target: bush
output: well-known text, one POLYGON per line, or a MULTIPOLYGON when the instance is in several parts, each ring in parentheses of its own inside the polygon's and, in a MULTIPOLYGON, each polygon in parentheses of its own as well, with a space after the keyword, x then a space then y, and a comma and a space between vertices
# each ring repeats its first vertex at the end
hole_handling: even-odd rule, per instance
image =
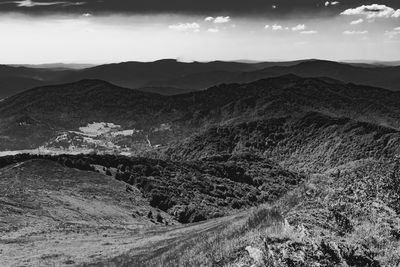
POLYGON ((160 223, 164 222, 163 221, 163 218, 159 212, 156 217, 156 221, 160 223))

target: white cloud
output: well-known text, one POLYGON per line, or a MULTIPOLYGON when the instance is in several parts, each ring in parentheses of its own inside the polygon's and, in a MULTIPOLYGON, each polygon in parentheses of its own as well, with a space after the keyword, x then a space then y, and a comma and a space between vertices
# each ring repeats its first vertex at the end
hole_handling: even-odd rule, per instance
POLYGON ((343 32, 343 34, 348 35, 363 35, 368 34, 368 31, 364 30, 365 31, 353 31, 347 30, 343 32))
POLYGON ((332 6, 340 4, 340 2, 338 1, 331 1, 333 2, 326 1, 325 4, 326 7, 331 5, 332 6))
POLYGON ((387 36, 391 39, 395 39, 396 37, 400 36, 400 31, 386 31, 385 34, 385 36, 387 36))
POLYGON ((400 17, 400 9, 396 10, 392 8, 385 5, 373 4, 371 5, 363 5, 356 8, 354 8, 348 9, 342 12, 341 15, 350 15, 348 16, 356 15, 360 15, 364 16, 369 19, 380 18, 389 18, 391 17, 396 18, 400 17))
POLYGON ((396 37, 400 37, 400 27, 397 27, 395 28, 391 31, 386 31, 384 34, 384 35, 389 37, 391 39, 395 39, 396 37))
POLYGON ((230 16, 222 17, 224 16, 218 16, 220 17, 216 17, 214 20, 214 23, 227 23, 231 21, 231 20, 230 16))
POLYGON ((218 24, 227 23, 231 21, 232 19, 231 20, 230 16, 220 16, 216 17, 207 17, 206 16, 205 21, 210 22, 212 22, 218 24))
POLYGON ((313 34, 317 34, 318 32, 314 30, 310 30, 308 31, 301 31, 300 34, 310 34, 308 35, 313 34))
POLYGON ((297 25, 293 27, 292 26, 292 31, 301 31, 306 29, 306 26, 304 24, 300 24, 298 25, 297 25))
POLYGON ((169 25, 168 28, 172 30, 179 31, 191 31, 196 32, 200 31, 200 25, 197 23, 178 23, 180 24, 169 25))
POLYGON ((364 22, 365 21, 361 18, 357 20, 355 20, 350 22, 351 25, 356 25, 364 22))
POLYGON ((278 24, 273 24, 272 26, 270 25, 265 25, 264 28, 267 29, 272 29, 274 31, 290 31, 288 30, 297 31, 304 31, 306 29, 306 25, 302 24, 299 24, 291 28, 287 26, 283 26, 278 24))
POLYGON ((86 3, 84 2, 67 2, 63 1, 47 2, 38 2, 30 0, 20 0, 22 1, 17 1, 3 2, 3 4, 12 3, 16 4, 19 7, 26 7, 45 6, 60 5, 65 6, 82 5, 86 3))
POLYGON ((280 30, 283 30, 284 28, 280 25, 275 24, 273 25, 272 26, 272 30, 276 31, 280 30))
POLYGON ((219 29, 217 28, 209 28, 207 31, 211 33, 218 33, 219 31, 219 29))
POLYGON ((278 7, 276 5, 272 5, 272 9, 276 9, 278 7))
POLYGON ((90 13, 85 13, 81 15, 84 17, 92 17, 92 14, 90 13))
POLYGON ((291 27, 284 26, 277 24, 273 24, 275 25, 265 25, 264 28, 267 29, 271 29, 274 31, 287 31, 291 30, 294 31, 299 32, 302 34, 315 34, 319 32, 312 30, 306 31, 306 27, 307 28, 305 24, 299 24, 290 28, 291 27))

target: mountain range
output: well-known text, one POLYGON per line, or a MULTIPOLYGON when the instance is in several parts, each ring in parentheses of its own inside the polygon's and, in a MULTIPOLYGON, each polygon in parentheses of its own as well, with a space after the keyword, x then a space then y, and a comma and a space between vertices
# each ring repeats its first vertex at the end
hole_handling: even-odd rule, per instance
POLYGON ((380 87, 396 91, 400 89, 400 82, 398 76, 399 66, 386 66, 369 64, 343 63, 319 60, 306 60, 283 62, 229 62, 217 61, 203 63, 199 62, 185 63, 170 59, 151 62, 127 62, 115 64, 108 64, 85 68, 67 65, 21 66, 0 66, 0 100, 17 93, 37 86, 50 85, 74 82, 84 79, 97 79, 104 80, 119 86, 167 95, 183 93, 190 91, 203 90, 222 83, 237 83, 250 82, 265 78, 281 76, 287 74, 293 74, 303 77, 328 77, 345 82, 380 87))
POLYGON ((56 139, 60 134, 71 133, 79 134, 79 129, 94 123, 112 123, 120 131, 134 131, 128 137, 115 136, 106 140, 128 146, 134 147, 145 145, 149 142, 154 146, 165 145, 172 141, 189 136, 194 133, 213 125, 220 125, 237 123, 265 118, 297 117, 309 112, 316 112, 332 117, 344 117, 355 120, 370 123, 391 129, 399 129, 399 109, 400 93, 373 87, 348 84, 328 78, 303 78, 293 75, 287 75, 274 78, 265 79, 245 84, 225 84, 213 87, 207 90, 172 96, 164 96, 157 94, 122 88, 100 80, 85 80, 63 85, 39 87, 10 97, 0 102, 0 119, 1 131, 0 146, 1 150, 33 149, 44 145, 51 140, 56 139))

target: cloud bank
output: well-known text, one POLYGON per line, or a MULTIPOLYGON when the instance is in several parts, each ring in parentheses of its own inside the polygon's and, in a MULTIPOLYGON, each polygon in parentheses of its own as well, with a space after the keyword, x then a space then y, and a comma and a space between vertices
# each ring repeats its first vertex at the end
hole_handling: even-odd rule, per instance
POLYGON ((395 10, 394 8, 385 5, 377 4, 374 4, 370 5, 363 5, 355 8, 351 8, 346 10, 341 13, 341 15, 354 16, 364 16, 368 19, 383 18, 399 18, 400 16, 400 9, 395 10))

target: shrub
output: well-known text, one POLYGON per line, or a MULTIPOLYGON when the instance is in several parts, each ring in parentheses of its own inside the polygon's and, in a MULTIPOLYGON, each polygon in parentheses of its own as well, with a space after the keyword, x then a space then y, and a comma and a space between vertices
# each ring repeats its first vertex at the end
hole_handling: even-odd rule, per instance
POLYGON ((164 222, 163 221, 163 218, 159 212, 156 217, 156 221, 160 223, 164 222))

